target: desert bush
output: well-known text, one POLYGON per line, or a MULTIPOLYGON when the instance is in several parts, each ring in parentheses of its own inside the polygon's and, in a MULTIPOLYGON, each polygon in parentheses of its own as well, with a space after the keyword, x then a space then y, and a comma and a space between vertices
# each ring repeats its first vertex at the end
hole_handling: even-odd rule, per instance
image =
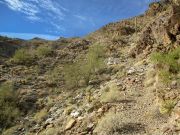
POLYGON ((23 49, 18 49, 15 53, 15 54, 12 59, 13 62, 20 64, 24 64, 32 62, 34 58, 33 55, 33 54, 29 49, 21 48, 23 49))
POLYGON ((118 102, 116 101, 120 100, 121 94, 120 95, 120 90, 119 89, 115 83, 113 83, 109 85, 110 86, 105 89, 104 90, 101 96, 101 102, 118 102))
POLYGON ((97 128, 96 126, 95 132, 99 135, 118 135, 118 132, 121 127, 121 123, 122 121, 121 115, 117 113, 118 114, 111 112, 108 113, 103 117, 102 118, 98 123, 97 128))
POLYGON ((83 66, 81 72, 84 76, 84 79, 86 80, 87 84, 89 80, 91 75, 95 73, 97 71, 103 68, 104 68, 105 64, 104 65, 104 60, 105 50, 103 46, 98 44, 96 44, 92 46, 89 49, 89 51, 87 55, 87 62, 85 62, 84 67, 83 66))
POLYGON ((41 58, 41 57, 45 57, 51 54, 52 52, 52 47, 43 45, 41 45, 37 48, 36 53, 36 55, 41 58))
POLYGON ((81 70, 80 72, 81 67, 79 63, 77 62, 69 65, 67 65, 64 67, 65 75, 65 81, 68 88, 78 87, 79 86, 79 82, 82 77, 81 70))
POLYGON ((177 48, 167 53, 163 53, 157 52, 152 54, 151 59, 157 66, 158 70, 159 70, 159 74, 163 81, 167 83, 167 81, 168 83, 170 79, 171 81, 171 78, 176 76, 180 71, 180 62, 179 64, 180 56, 180 47, 178 48, 177 48))
POLYGON ((7 129, 2 132, 2 135, 14 135, 16 133, 14 132, 18 130, 17 129, 20 127, 16 125, 17 126, 12 127, 7 129))
POLYGON ((170 83, 172 77, 171 73, 166 70, 161 69, 159 72, 159 77, 161 78, 162 82, 166 84, 170 83))
MULTIPOLYGON (((87 69, 90 69, 92 73, 93 72, 94 72, 99 69, 104 67, 104 61, 105 49, 102 45, 98 44, 94 44, 96 45, 91 46, 89 49, 87 56, 87 69)), ((89 70, 88 72, 90 72, 89 70)))
POLYGON ((134 123, 130 121, 133 121, 127 118, 125 121, 126 115, 124 113, 118 112, 109 112, 103 116, 98 123, 94 131, 97 135, 122 135, 129 134, 127 135, 138 134, 143 134, 145 130, 145 125, 144 125, 140 123, 134 123))
POLYGON ((90 47, 86 57, 87 59, 85 60, 81 60, 77 61, 72 64, 67 65, 64 67, 65 75, 65 80, 68 87, 77 87, 79 86, 79 82, 80 80, 84 80, 87 85, 89 81, 91 76, 98 70, 104 67, 104 57, 103 59, 104 53, 104 48, 100 45, 92 45, 94 46, 90 47))
POLYGON ((46 79, 48 83, 49 84, 53 85, 57 85, 61 78, 62 78, 61 71, 61 67, 58 66, 56 67, 55 68, 51 70, 46 73, 46 79))
POLYGON ((165 102, 164 100, 160 106, 159 110, 161 114, 171 114, 172 111, 176 104, 176 101, 172 100, 165 100, 165 102))
POLYGON ((41 130, 43 131, 37 134, 41 135, 57 135, 58 133, 58 128, 52 127, 53 128, 48 128, 44 130, 41 130))
POLYGON ((43 109, 41 110, 35 114, 34 119, 35 121, 39 123, 40 122, 46 117, 47 117, 48 114, 47 109, 43 109))
POLYGON ((17 95, 13 88, 13 85, 9 83, 5 83, 0 86, 0 109, 1 107, 0 112, 0 128, 4 128, 8 127, 12 125, 14 120, 19 116, 19 111, 17 107, 17 95))

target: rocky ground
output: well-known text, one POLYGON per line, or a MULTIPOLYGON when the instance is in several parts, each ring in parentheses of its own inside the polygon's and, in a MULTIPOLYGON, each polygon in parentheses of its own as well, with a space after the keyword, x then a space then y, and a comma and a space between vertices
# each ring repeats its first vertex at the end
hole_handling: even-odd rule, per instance
POLYGON ((72 135, 164 135, 180 135, 180 84, 179 80, 173 80, 168 86, 161 83, 157 72, 156 65, 151 62, 150 57, 151 53, 157 51, 166 52, 180 45, 180 6, 178 2, 161 1, 161 2, 152 3, 144 15, 139 16, 119 22, 110 24, 93 33, 83 38, 76 38, 66 39, 62 38, 56 41, 48 41, 37 38, 29 41, 1 38, 0 44, 7 45, 1 47, 0 64, 0 84, 9 81, 13 82, 18 92, 18 106, 23 113, 13 126, 6 130, 1 134, 8 135, 72 135), (66 89, 63 77, 63 66, 79 59, 88 53, 88 48, 97 43, 106 47, 105 67, 102 71, 98 71, 88 83, 88 85, 76 88, 66 89), (42 45, 47 45, 53 48, 53 53, 43 58, 34 58, 31 63, 21 64, 13 63, 11 59, 15 50, 22 47, 27 47, 31 49, 42 45), (175 100, 177 101, 171 113, 167 115, 162 114, 159 109, 163 100, 175 100))

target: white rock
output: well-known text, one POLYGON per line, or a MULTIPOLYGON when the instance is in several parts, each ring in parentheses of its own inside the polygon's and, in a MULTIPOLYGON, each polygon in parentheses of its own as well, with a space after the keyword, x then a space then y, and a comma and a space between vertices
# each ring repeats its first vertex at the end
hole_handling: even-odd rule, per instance
POLYGON ((52 124, 53 122, 53 118, 48 118, 45 123, 46 124, 52 124))
POLYGON ((77 118, 79 121, 83 120, 85 118, 81 116, 77 118))
POLYGON ((114 65, 119 64, 119 59, 117 58, 110 57, 109 59, 108 57, 107 64, 108 65, 114 65))
POLYGON ((107 65, 113 65, 113 60, 110 56, 110 58, 108 58, 107 65))
POLYGON ((131 67, 133 68, 130 68, 127 72, 128 75, 130 75, 136 72, 135 68, 131 67))
POLYGON ((59 109, 55 112, 58 114, 58 115, 63 113, 63 110, 59 109))
POLYGON ((72 111, 72 113, 70 115, 75 118, 78 118, 76 117, 80 116, 80 112, 78 111, 72 111))

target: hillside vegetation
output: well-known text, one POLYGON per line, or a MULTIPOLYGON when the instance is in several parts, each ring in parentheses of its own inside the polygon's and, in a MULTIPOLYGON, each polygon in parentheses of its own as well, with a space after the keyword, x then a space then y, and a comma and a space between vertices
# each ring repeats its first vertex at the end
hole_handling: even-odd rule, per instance
POLYGON ((94 32, 82 38, 61 38, 55 41, 50 41, 37 38, 30 40, 11 39, 6 37, 0 37, 0 134, 5 135, 180 135, 180 3, 176 0, 162 0, 150 4, 148 10, 142 15, 132 18, 109 24, 94 32))

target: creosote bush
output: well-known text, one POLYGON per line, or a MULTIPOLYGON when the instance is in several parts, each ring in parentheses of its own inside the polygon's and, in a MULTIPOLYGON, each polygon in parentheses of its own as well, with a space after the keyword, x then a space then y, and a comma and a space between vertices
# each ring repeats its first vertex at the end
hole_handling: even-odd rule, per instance
POLYGON ((74 87, 78 87, 79 85, 80 80, 84 80, 85 84, 89 84, 88 83, 92 75, 96 73, 96 71, 104 67, 104 47, 98 44, 96 44, 90 47, 87 55, 85 60, 81 60, 77 61, 72 64, 66 65, 64 69, 65 73, 65 79, 67 87, 71 87, 70 88, 74 87))
POLYGON ((62 73, 61 68, 61 67, 58 66, 56 67, 52 70, 48 71, 46 74, 46 79, 48 83, 49 84, 53 85, 57 85, 61 78, 62 78, 61 71, 62 73))
POLYGON ((12 59, 12 61, 18 64, 28 64, 33 62, 34 58, 39 57, 37 58, 41 58, 49 56, 52 52, 52 48, 51 46, 41 45, 35 49, 31 48, 24 48, 18 49, 15 53, 15 54, 12 59))
POLYGON ((12 125, 13 125, 14 120, 16 120, 19 115, 19 111, 17 107, 17 93, 14 91, 13 86, 11 83, 5 83, 0 86, 0 109, 1 107, 0 112, 0 128, 6 128, 11 126, 12 125))
POLYGON ((39 46, 36 50, 36 55, 41 58, 44 57, 45 57, 51 54, 52 52, 52 47, 43 45, 39 46))
POLYGON ((78 87, 79 86, 79 82, 82 76, 80 72, 81 67, 79 63, 80 62, 77 62, 70 65, 66 65, 64 68, 65 74, 65 81, 68 88, 78 87))
POLYGON ((22 49, 18 49, 15 53, 15 54, 12 59, 13 61, 14 62, 18 64, 22 64, 31 63, 33 60, 34 59, 33 52, 32 53, 29 49, 23 48, 22 49))
POLYGON ((163 82, 167 83, 180 72, 180 47, 178 48, 177 48, 167 53, 155 52, 157 53, 152 54, 151 60, 156 64, 159 71, 159 76, 162 78, 163 82))
POLYGON ((94 71, 104 67, 104 61, 105 49, 102 45, 96 44, 92 46, 89 48, 89 51, 87 55, 87 70, 89 69, 90 71, 88 72, 96 72, 94 71))

